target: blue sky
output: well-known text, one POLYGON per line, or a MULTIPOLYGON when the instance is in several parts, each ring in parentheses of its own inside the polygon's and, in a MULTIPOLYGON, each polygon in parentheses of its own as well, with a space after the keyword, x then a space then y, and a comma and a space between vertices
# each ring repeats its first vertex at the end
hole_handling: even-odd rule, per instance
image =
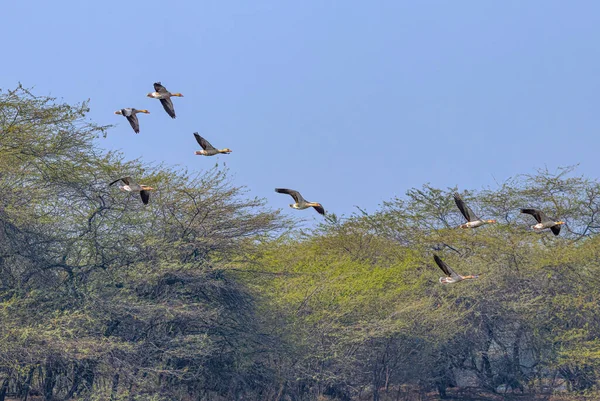
POLYGON ((105 149, 120 149, 128 156, 201 170, 226 161, 236 184, 248 186, 251 194, 267 198, 271 206, 310 220, 320 218, 314 211, 298 212, 288 208, 291 198, 273 192, 276 186, 300 190, 307 199, 322 202, 328 211, 349 215, 356 205, 374 212, 380 203, 426 182, 442 188, 457 185, 462 189, 482 189, 521 173, 533 173, 538 168, 581 164, 577 171, 591 178, 598 178, 600 71, 600 2, 539 0, 487 1, 226 1, 36 1, 3 3, 1 29, 3 53, 0 88, 11 89, 19 82, 39 94, 56 96, 70 103, 91 98, 90 118, 101 124, 117 124, 99 144, 105 149), (159 80, 171 91, 185 94, 173 100, 178 118, 170 119, 156 100, 144 97, 159 80), (230 147, 234 153, 210 158, 193 155, 198 147, 191 133, 197 131, 217 147, 230 147), (112 113, 123 107, 148 108, 152 114, 140 116, 141 134, 135 135, 125 119, 112 113))

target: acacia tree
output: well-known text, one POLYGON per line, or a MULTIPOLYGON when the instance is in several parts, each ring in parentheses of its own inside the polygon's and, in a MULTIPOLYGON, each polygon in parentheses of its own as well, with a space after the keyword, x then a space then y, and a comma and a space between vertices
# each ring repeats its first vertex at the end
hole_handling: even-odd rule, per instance
POLYGON ((293 371, 290 377, 301 377, 302 388, 285 385, 291 395, 310 390, 314 395, 327 394, 349 398, 368 391, 374 400, 379 399, 382 391, 395 391, 408 384, 425 390, 435 388, 445 397, 448 386, 469 384, 490 390, 539 391, 552 387, 552 380, 557 377, 566 378, 573 390, 594 390, 597 385, 597 311, 598 251, 596 239, 599 183, 574 174, 574 167, 551 172, 543 169, 536 174, 509 179, 495 190, 463 191, 462 196, 481 217, 496 218, 500 223, 471 230, 456 229, 464 220, 454 203, 452 195, 456 188, 440 189, 429 186, 408 191, 405 197, 386 202, 381 210, 369 215, 361 211, 347 219, 331 218, 306 237, 289 237, 265 247, 262 265, 272 275, 253 283, 259 293, 267 294, 266 308, 274 308, 271 323, 296 351, 295 357, 280 369, 293 371), (539 207, 549 215, 567 221, 560 236, 531 232, 532 218, 519 212, 522 207, 539 207), (448 286, 438 285, 437 278, 441 273, 431 259, 435 252, 462 274, 481 273, 479 280, 448 286))
POLYGON ((242 188, 234 187, 223 170, 215 169, 193 174, 160 166, 151 167, 138 160, 125 161, 121 155, 100 150, 93 141, 109 129, 86 121, 87 104, 70 105, 57 103, 54 98, 38 97, 21 87, 0 95, 0 321, 0 398, 17 390, 24 399, 33 389, 49 400, 89 397, 119 399, 168 399, 215 394, 261 394, 269 382, 269 372, 260 366, 268 336, 257 326, 252 299, 230 269, 242 264, 260 239, 288 226, 289 222, 267 209, 261 199, 247 199, 242 188), (155 187, 150 204, 144 207, 138 198, 117 191, 106 184, 127 174, 155 187))

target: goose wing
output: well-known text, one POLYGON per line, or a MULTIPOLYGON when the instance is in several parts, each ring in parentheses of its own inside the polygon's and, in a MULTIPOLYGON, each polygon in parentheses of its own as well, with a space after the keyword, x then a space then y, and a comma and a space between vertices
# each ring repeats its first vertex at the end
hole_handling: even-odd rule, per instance
POLYGON ((447 277, 451 277, 456 278, 460 277, 457 273, 453 271, 453 269, 440 258, 439 259, 438 255, 434 254, 434 259, 436 263, 444 273, 447 277))
POLYGON ((296 203, 300 203, 305 202, 304 198, 302 196, 298 191, 282 188, 276 188, 275 191, 279 193, 283 193, 292 196, 292 197, 296 203))
POLYGON ((197 133, 194 133, 194 135, 197 141, 204 150, 211 150, 215 149, 207 140, 202 137, 197 133))
POLYGON ((141 198, 143 203, 146 205, 149 203, 150 194, 149 192, 145 190, 141 190, 140 193, 141 198))
POLYGON ((557 225, 550 227, 551 230, 555 236, 558 236, 560 232, 561 228, 561 225, 557 225))
POLYGON ((153 85, 156 92, 163 94, 169 93, 164 86, 162 86, 161 82, 155 82, 153 85))
POLYGON ((130 178, 132 177, 122 177, 124 178, 120 178, 110 183, 109 186, 111 186, 120 181, 121 181, 126 185, 130 185, 134 184, 134 181, 130 178))
POLYGON ((324 215, 325 215, 325 211, 322 205, 320 204, 317 205, 319 206, 313 206, 313 207, 319 214, 324 215))
POLYGON ((139 122, 136 114, 134 113, 130 113, 129 115, 125 115, 125 116, 129 122, 135 133, 139 133, 139 122))
POLYGON ((466 204, 462 199, 458 193, 454 193, 454 199, 457 206, 461 213, 466 219, 468 222, 475 221, 479 220, 479 219, 474 213, 466 204))
POLYGON ((551 221, 542 211, 538 209, 528 208, 526 209, 521 209, 521 213, 529 214, 533 216, 536 220, 538 223, 542 223, 546 222, 551 221))
POLYGON ((176 118, 174 107, 172 102, 170 98, 166 98, 164 99, 160 99, 160 101, 164 109, 170 117, 175 118, 176 118))

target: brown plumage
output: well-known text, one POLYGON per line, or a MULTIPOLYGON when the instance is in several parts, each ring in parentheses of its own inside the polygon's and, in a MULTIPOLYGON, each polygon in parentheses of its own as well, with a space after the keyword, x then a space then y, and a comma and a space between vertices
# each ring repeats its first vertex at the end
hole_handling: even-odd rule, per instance
POLYGON ((531 208, 524 208, 526 209, 521 209, 521 213, 528 214, 532 215, 536 220, 539 223, 531 226, 532 229, 537 230, 541 230, 545 229, 550 228, 554 235, 557 236, 559 235, 561 229, 561 225, 566 223, 563 221, 557 221, 554 219, 549 217, 539 209, 531 208))
POLYGON ((437 255, 434 254, 434 260, 438 266, 444 273, 447 277, 440 277, 439 282, 443 284, 450 284, 469 279, 475 279, 479 277, 478 275, 471 275, 463 276, 457 273, 437 255))
POLYGON ((197 141, 203 150, 199 151, 195 151, 195 154, 198 155, 211 156, 219 154, 228 154, 232 152, 230 148, 218 149, 214 148, 207 140, 202 137, 196 132, 194 135, 197 141))
POLYGON ((125 177, 115 180, 108 185, 111 186, 120 181, 125 185, 119 185, 119 190, 132 193, 139 192, 143 203, 146 205, 149 203, 150 195, 149 191, 154 190, 154 188, 143 184, 138 184, 134 181, 133 181, 131 177, 125 177))
POLYGON ((298 191, 282 188, 276 188, 275 192, 291 195, 295 202, 296 203, 288 205, 292 208, 302 210, 307 208, 312 207, 321 215, 325 215, 325 211, 323 207, 320 203, 314 202, 310 202, 306 201, 298 191))
POLYGON ((126 108, 119 110, 115 111, 115 114, 122 115, 127 118, 131 126, 136 134, 140 132, 139 123, 138 119, 136 115, 138 113, 142 113, 149 114, 149 111, 144 109, 138 110, 134 108, 126 108))
POLYGON ((459 226, 463 229, 470 228, 475 228, 487 224, 492 223, 496 223, 496 220, 487 220, 481 219, 475 215, 475 214, 466 204, 462 199, 458 193, 454 193, 454 199, 455 203, 460 211, 467 221, 468 222, 459 226))
POLYGON ((148 93, 147 96, 152 98, 159 99, 163 107, 167 114, 173 118, 176 118, 174 107, 170 97, 183 97, 182 93, 171 93, 159 82, 154 83, 155 92, 148 93))

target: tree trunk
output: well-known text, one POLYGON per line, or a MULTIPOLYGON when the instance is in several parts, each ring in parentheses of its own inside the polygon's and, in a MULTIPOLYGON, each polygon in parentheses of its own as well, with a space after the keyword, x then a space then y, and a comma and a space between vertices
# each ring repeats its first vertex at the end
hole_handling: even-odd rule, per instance
MULTIPOLYGON (((515 340, 513 344, 513 354, 512 367, 514 380, 511 386, 513 389, 518 388, 523 394, 524 390, 524 387, 522 383, 523 377, 524 375, 521 369, 520 360, 520 342, 523 334, 523 330, 520 326, 517 330, 515 340)), ((527 378, 524 379, 527 380, 527 378)))
POLYGON ((442 381, 438 381, 436 384, 437 389, 440 397, 442 399, 447 399, 446 386, 445 380, 442 381))
POLYGON ((55 373, 53 367, 51 363, 47 363, 45 369, 45 376, 43 384, 43 395, 45 401, 53 401, 53 392, 56 381, 55 373))
POLYGON ((82 375, 83 367, 76 363, 73 369, 73 379, 72 383, 73 383, 70 389, 64 399, 66 401, 66 400, 70 400, 78 389, 81 381, 82 375))
POLYGON ((494 375, 488 353, 491 347, 493 340, 493 332, 490 324, 486 322, 487 337, 485 341, 485 350, 481 352, 482 369, 480 379, 483 383, 482 384, 487 388, 496 394, 496 388, 494 382, 494 375))
POLYGON ((26 381, 23 387, 23 401, 27 401, 30 389, 30 386, 35 368, 31 367, 33 368, 30 368, 26 381))
POLYGON ((8 390, 9 380, 8 376, 7 378, 5 378, 0 389, 0 401, 5 401, 5 397, 8 390))
POLYGON ((115 401, 117 397, 117 394, 119 382, 119 375, 118 373, 113 376, 113 377, 111 393, 111 398, 110 396, 111 401, 115 401))

